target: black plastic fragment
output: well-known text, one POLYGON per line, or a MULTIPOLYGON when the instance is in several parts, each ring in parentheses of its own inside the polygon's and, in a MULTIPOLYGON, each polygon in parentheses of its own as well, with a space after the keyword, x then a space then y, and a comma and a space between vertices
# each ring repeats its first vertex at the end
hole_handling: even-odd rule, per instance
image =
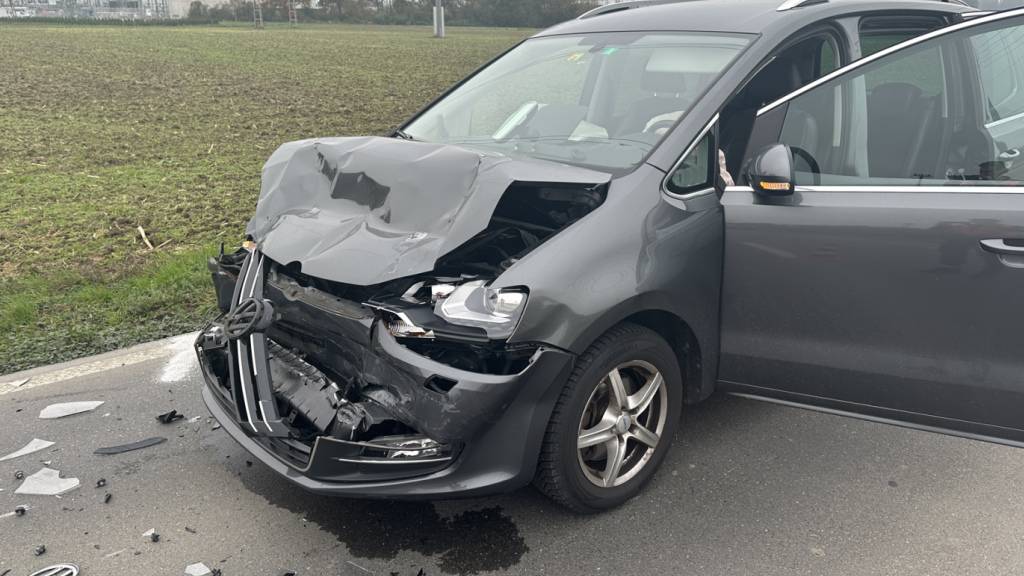
POLYGON ((171 410, 170 412, 164 413, 157 416, 156 417, 157 420, 164 424, 169 424, 174 422, 186 418, 183 414, 178 413, 177 410, 171 410))
POLYGON ((101 488, 106 486, 107 482, 105 478, 100 478, 96 483, 96 488, 101 488))
POLYGON ((106 493, 103 499, 103 504, 107 504, 111 501, 112 495, 111 493, 106 493))
POLYGON ((24 472, 18 469, 15 473, 15 479, 20 480, 24 479, 24 472))
POLYGON ((23 505, 18 505, 20 506, 15 507, 14 511, 15 515, 19 517, 24 516, 27 512, 27 507, 23 505))
POLYGON ((190 533, 191 534, 197 534, 197 530, 188 526, 185 526, 184 528, 186 532, 190 533))
POLYGON ((168 441, 163 437, 152 437, 133 443, 108 447, 102 447, 95 450, 93 454, 104 455, 112 455, 147 448, 168 441))
POLYGON ((46 546, 44 545, 40 545, 36 547, 35 546, 34 552, 33 550, 35 556, 40 556, 46 553, 46 546))

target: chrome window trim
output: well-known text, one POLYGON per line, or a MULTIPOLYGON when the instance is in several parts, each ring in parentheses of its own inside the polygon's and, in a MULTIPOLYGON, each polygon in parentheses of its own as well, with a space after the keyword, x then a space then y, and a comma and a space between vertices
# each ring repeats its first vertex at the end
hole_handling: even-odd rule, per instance
POLYGON ((1010 122, 1018 120, 1024 118, 1024 111, 1016 114, 990 122, 984 125, 985 127, 990 129, 1004 124, 1010 122))
POLYGON ((748 192, 752 193, 754 192, 753 188, 749 186, 739 185, 735 185, 733 186, 727 186, 725 190, 726 193, 731 192, 748 192))
POLYGON ((796 186, 796 192, 857 192, 880 193, 930 193, 934 194, 941 193, 947 194, 958 193, 983 194, 1024 194, 1024 185, 1012 186, 960 186, 956 185, 946 186, 935 185, 923 186, 905 186, 893 185, 865 184, 852 186, 838 185, 824 185, 796 186))
MULTIPOLYGON (((944 194, 962 193, 979 194, 1024 194, 1024 184, 1017 186, 893 186, 865 184, 856 186, 822 185, 797 185, 794 192, 833 192, 892 193, 921 193, 944 194)), ((736 185, 727 187, 725 192, 754 192, 753 187, 736 185)))
POLYGON ((671 191, 667 185, 672 176, 680 167, 683 162, 693 150, 715 125, 719 119, 719 114, 716 113, 686 148, 683 153, 672 167, 666 174, 662 181, 662 192, 673 198, 684 200, 688 200, 705 195, 710 191, 714 191, 714 186, 686 194, 678 194, 671 191))
POLYGON ((981 17, 968 20, 933 31, 887 48, 842 67, 770 103, 758 110, 757 116, 760 116, 819 86, 868 64, 892 54, 942 36, 989 23, 1024 15, 1024 7, 1011 10, 994 13, 981 17))

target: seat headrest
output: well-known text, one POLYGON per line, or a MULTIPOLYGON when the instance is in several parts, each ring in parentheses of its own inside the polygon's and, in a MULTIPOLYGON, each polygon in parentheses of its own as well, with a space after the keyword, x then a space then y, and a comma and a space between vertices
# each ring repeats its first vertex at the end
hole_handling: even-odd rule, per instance
POLYGON ((911 108, 919 102, 923 94, 921 89, 909 83, 893 82, 878 85, 871 89, 869 97, 869 106, 872 110, 889 111, 894 115, 904 114, 911 108))
POLYGON ((686 86, 685 75, 680 72, 645 70, 642 76, 641 82, 643 90, 648 92, 652 92, 659 95, 672 95, 684 93, 686 86))

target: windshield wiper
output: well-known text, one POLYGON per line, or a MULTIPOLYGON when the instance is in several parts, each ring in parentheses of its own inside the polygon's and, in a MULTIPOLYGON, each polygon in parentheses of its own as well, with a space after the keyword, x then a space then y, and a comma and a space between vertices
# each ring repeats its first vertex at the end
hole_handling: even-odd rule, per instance
POLYGON ((396 129, 393 134, 393 136, 404 140, 412 141, 416 141, 416 139, 405 131, 400 129, 396 129))

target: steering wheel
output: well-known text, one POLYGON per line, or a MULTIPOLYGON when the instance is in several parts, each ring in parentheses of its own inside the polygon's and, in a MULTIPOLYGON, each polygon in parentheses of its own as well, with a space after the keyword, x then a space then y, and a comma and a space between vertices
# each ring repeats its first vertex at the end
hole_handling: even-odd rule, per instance
POLYGON ((811 171, 813 179, 813 185, 820 185, 821 181, 821 173, 819 164, 810 153, 803 149, 798 147, 790 147, 791 152, 795 157, 799 157, 807 163, 811 171))
POLYGON ((659 129, 663 129, 668 130, 675 124, 676 120, 668 119, 658 121, 644 129, 643 133, 647 134, 651 133, 656 134, 659 129))

